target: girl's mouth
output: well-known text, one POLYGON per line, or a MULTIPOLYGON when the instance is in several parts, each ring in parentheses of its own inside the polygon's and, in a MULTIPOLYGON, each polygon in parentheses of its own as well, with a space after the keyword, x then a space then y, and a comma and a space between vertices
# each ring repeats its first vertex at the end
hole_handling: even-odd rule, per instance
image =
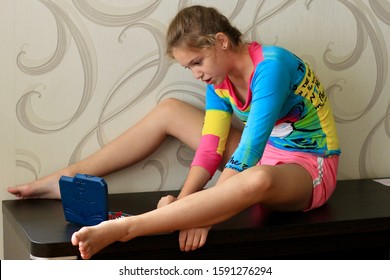
POLYGON ((212 82, 212 78, 208 79, 203 81, 207 84, 211 84, 212 82))

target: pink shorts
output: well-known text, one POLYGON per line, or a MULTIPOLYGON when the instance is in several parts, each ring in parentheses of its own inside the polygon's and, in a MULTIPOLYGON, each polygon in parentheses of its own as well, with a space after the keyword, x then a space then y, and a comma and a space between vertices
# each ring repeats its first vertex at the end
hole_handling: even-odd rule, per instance
POLYGON ((259 164, 271 165, 275 165, 289 163, 294 163, 303 166, 311 175, 313 183, 313 187, 312 204, 306 211, 317 208, 325 204, 335 190, 339 156, 337 155, 326 158, 303 152, 293 152, 279 149, 267 144, 262 158, 259 164))

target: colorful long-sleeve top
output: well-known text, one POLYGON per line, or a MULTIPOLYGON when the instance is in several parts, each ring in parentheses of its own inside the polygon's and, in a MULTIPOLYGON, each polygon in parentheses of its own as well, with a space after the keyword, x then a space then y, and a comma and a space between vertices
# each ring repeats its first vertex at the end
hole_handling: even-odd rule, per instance
POLYGON ((205 118, 202 133, 201 141, 191 166, 202 166, 213 176, 221 161, 231 124, 232 114, 235 113, 241 121, 245 124, 239 145, 227 163, 224 167, 242 171, 257 164, 260 160, 267 143, 281 149, 293 151, 307 152, 324 157, 340 154, 340 151, 335 124, 328 99, 324 92, 324 88, 308 65, 292 53, 280 47, 272 46, 264 46, 254 42, 249 45, 249 52, 254 65, 254 70, 251 76, 246 103, 242 104, 235 94, 233 86, 228 78, 220 85, 208 85, 206 92, 205 118))

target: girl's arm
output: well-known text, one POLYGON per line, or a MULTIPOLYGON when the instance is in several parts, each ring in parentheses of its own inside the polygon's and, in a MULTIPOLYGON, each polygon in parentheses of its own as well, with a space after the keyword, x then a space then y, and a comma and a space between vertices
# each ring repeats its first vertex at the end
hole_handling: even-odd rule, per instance
POLYGON ((207 183, 210 179, 210 175, 208 171, 202 167, 198 166, 192 166, 189 171, 189 172, 182 189, 178 197, 178 199, 179 199, 185 196, 201 190, 202 190, 207 183))

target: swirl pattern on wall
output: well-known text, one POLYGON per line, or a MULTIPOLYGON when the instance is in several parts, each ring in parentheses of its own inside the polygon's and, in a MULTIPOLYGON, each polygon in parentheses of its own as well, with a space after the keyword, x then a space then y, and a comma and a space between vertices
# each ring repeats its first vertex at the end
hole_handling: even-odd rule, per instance
POLYGON ((79 52, 84 71, 84 86, 81 100, 74 114, 68 119, 60 122, 46 121, 41 120, 32 114, 31 105, 31 97, 36 96, 36 92, 26 92, 20 99, 17 106, 17 115, 20 123, 28 130, 38 133, 50 133, 61 130, 77 120, 83 113, 94 93, 97 78, 96 68, 97 58, 92 44, 89 39, 88 33, 82 31, 81 26, 74 21, 62 8, 53 1, 45 0, 39 0, 44 5, 45 5, 55 18, 58 32, 57 49, 50 60, 40 66, 26 66, 22 63, 25 52, 22 52, 18 55, 17 64, 22 71, 29 75, 34 75, 43 74, 52 70, 63 60, 68 43, 68 38, 67 34, 64 30, 66 25, 73 38, 79 52))

